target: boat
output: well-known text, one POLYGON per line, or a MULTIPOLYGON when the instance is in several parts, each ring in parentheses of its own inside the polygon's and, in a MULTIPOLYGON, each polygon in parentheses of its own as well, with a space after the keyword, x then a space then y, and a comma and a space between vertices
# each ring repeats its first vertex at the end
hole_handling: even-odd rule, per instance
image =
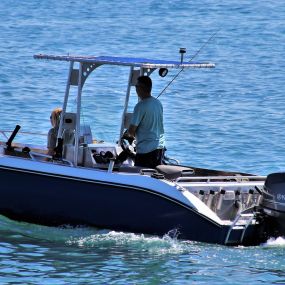
POLYGON ((152 76, 156 70, 162 77, 166 75, 169 69, 185 70, 199 68, 214 68, 215 64, 207 62, 184 62, 182 50, 180 61, 106 56, 83 56, 38 54, 33 57, 38 60, 59 61, 69 65, 57 140, 57 145, 52 155, 48 155, 46 146, 17 142, 16 138, 21 126, 17 125, 13 132, 1 131, 4 138, 0 144, 0 175, 1 185, 0 214, 15 220, 50 226, 88 226, 104 229, 160 236, 168 235, 180 239, 223 245, 258 245, 271 237, 282 236, 285 232, 285 173, 273 173, 266 176, 244 173, 200 168, 180 164, 174 159, 165 157, 163 164, 151 169, 135 166, 133 160, 135 146, 129 144, 122 136, 130 121, 129 100, 138 75, 152 76), (94 140, 90 126, 81 123, 81 101, 84 85, 89 75, 106 65, 128 69, 127 88, 117 143, 113 143, 94 140), (77 103, 76 112, 68 112, 67 107, 70 97, 71 86, 76 89, 77 103), (74 136, 73 142, 66 143, 63 138, 66 131, 70 131, 74 136))

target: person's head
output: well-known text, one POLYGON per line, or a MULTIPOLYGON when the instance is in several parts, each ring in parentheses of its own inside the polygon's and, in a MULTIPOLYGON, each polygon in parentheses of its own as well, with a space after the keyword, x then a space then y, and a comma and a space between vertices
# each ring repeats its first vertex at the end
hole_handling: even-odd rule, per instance
POLYGON ((146 98, 151 96, 152 85, 152 81, 150 77, 146 76, 139 76, 137 79, 136 87, 136 91, 138 95, 141 99, 146 98))
POLYGON ((58 127, 60 122, 60 117, 62 110, 61 108, 55 108, 52 112, 50 117, 51 123, 52 126, 54 127, 58 127))

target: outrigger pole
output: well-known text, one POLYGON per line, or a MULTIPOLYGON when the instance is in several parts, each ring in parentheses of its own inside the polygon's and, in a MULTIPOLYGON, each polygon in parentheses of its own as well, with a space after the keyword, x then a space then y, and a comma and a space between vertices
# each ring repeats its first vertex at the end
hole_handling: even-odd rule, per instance
MULTIPOLYGON (((192 62, 192 61, 209 42, 213 39, 220 30, 219 28, 216 32, 212 33, 212 34, 208 39, 200 48, 190 59, 188 62, 188 63, 192 62)), ((183 65, 181 69, 173 78, 160 93, 156 98, 159 98, 167 89, 174 81, 180 74, 184 69, 184 67, 183 65)), ((181 47, 179 52, 181 55, 181 65, 183 62, 183 56, 185 52, 186 54, 186 49, 181 47)))

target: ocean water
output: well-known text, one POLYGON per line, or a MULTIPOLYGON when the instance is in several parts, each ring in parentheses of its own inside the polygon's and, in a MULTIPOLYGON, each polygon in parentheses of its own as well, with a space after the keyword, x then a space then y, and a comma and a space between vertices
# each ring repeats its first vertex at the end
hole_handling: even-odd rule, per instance
MULTIPOLYGON (((212 0, 190 1, 125 1, 25 0, 21 1, 1 0, 0 5, 0 130, 13 130, 16 124, 20 124, 23 132, 42 133, 40 137, 20 135, 15 139, 36 143, 45 143, 51 109, 62 104, 69 63, 33 60, 33 55, 37 53, 91 55, 136 56, 165 59, 180 59, 179 47, 188 48, 184 60, 190 60, 195 55, 193 61, 210 61, 216 64, 216 69, 183 71, 160 97, 164 110, 168 155, 179 159, 181 163, 195 166, 263 174, 285 170, 285 108, 284 79, 285 7, 282 1, 265 0, 255 1, 216 1, 212 0)), ((256 247, 227 247, 173 239, 166 235, 162 238, 87 228, 52 228, 12 221, 0 215, 0 284, 245 284, 285 284, 285 240, 281 237, 256 247)), ((108 141, 117 141, 126 88, 127 72, 124 68, 104 68, 96 70, 88 79, 85 86, 85 96, 82 103, 84 120, 91 125, 94 137, 108 141)), ((157 96, 175 75, 176 71, 161 79, 154 75, 153 95, 157 96)), ((70 111, 75 109, 75 98, 69 105, 70 111)))

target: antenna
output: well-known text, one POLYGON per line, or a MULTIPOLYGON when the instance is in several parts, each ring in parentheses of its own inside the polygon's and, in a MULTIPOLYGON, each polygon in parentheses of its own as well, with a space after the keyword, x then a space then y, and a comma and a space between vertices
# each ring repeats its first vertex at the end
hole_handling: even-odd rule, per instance
MULTIPOLYGON (((208 39, 200 48, 190 59, 188 62, 191 62, 201 51, 216 35, 220 30, 219 28, 218 30, 213 33, 212 34, 208 39)), ((181 69, 173 78, 160 93, 156 98, 160 97, 165 91, 179 75, 184 69, 183 65, 181 69)), ((180 48, 179 52, 181 55, 181 64, 183 63, 183 59, 184 55, 186 52, 186 48, 180 48)))
POLYGON ((186 48, 180 48, 179 52, 181 56, 181 65, 183 62, 184 55, 186 52, 186 48))

